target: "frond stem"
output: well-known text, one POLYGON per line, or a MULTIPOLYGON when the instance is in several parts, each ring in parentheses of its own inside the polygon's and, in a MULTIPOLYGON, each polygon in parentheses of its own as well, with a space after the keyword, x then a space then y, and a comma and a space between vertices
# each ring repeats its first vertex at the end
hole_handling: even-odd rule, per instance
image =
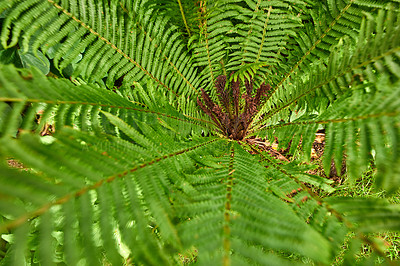
POLYGON ((275 163, 272 159, 267 156, 265 156, 259 148, 254 144, 247 142, 242 142, 243 144, 247 146, 257 154, 259 154, 263 160, 268 161, 268 163, 281 172, 289 177, 299 185, 301 186, 303 190, 308 192, 318 203, 320 206, 322 203, 322 199, 317 195, 308 187, 301 182, 298 178, 292 175, 283 169, 279 164, 275 163))
POLYGON ((224 248, 223 265, 226 266, 230 265, 230 245, 231 247, 230 238, 231 234, 230 229, 230 217, 232 197, 233 182, 233 178, 232 176, 235 170, 234 168, 233 170, 234 156, 234 147, 233 144, 230 150, 229 171, 228 175, 226 179, 226 198, 225 202, 224 221, 224 231, 223 244, 224 248))
POLYGON ((316 47, 328 33, 342 16, 348 10, 355 0, 350 0, 350 1, 341 11, 330 24, 329 26, 324 32, 318 39, 308 50, 302 57, 291 69, 277 85, 271 90, 270 94, 270 98, 280 86, 284 83, 286 79, 292 75, 292 74, 307 57, 307 56, 311 54, 311 50, 312 52, 316 47))
MULTIPOLYGON (((247 34, 246 41, 248 41, 253 29, 254 22, 256 14, 259 10, 259 5, 260 7, 261 0, 258 0, 255 8, 253 13, 255 14, 250 21, 251 21, 251 23, 250 28, 247 34)), ((242 66, 245 65, 245 61, 246 57, 245 55, 247 51, 245 46, 243 53, 242 62, 241 64, 242 66)))
MULTIPOLYGON (((146 109, 141 109, 133 107, 117 106, 105 104, 95 103, 84 102, 74 101, 45 100, 39 99, 32 99, 14 98, 0 97, 0 102, 20 102, 35 103, 58 104, 84 105, 96 106, 108 108, 113 108, 120 109, 137 111, 146 113, 150 113, 156 115, 165 117, 193 124, 194 124, 198 125, 192 121, 185 120, 174 116, 153 111, 146 109)), ((188 115, 183 115, 186 117, 190 119, 201 121, 201 122, 209 124, 214 124, 211 122, 200 118, 196 118, 188 115)), ((139 103, 134 103, 137 104, 141 104, 139 103)))
POLYGON ((188 33, 189 37, 191 37, 191 35, 186 19, 183 8, 181 1, 182 0, 177 0, 179 5, 180 10, 184 24, 188 33))
MULTIPOLYGON (((164 59, 169 62, 169 63, 182 79, 186 82, 188 86, 192 89, 198 94, 199 92, 193 85, 179 70, 171 61, 170 58, 165 55, 164 54, 164 59)), ((147 33, 143 26, 138 23, 140 22, 136 22, 136 24, 141 31, 142 31, 144 35, 148 36, 150 42, 151 42, 155 39, 153 37, 149 36, 148 31, 147 33)), ((120 5, 123 11, 129 16, 130 16, 129 11, 124 7, 122 2, 120 2, 120 5)), ((153 46, 157 48, 159 46, 156 44, 153 46)), ((190 32, 189 35, 190 37, 190 32)), ((179 1, 181 0, 177 0, 179 1)))
POLYGON ((259 50, 257 56, 256 63, 260 62, 259 61, 259 57, 260 58, 264 42, 265 42, 265 37, 267 28, 270 15, 272 10, 272 6, 270 6, 268 10, 267 17, 264 24, 263 33, 261 42, 259 50))
POLYGON ((102 36, 97 32, 85 23, 66 10, 61 6, 56 3, 52 0, 47 0, 48 2, 68 16, 79 24, 86 29, 91 33, 96 36, 103 41, 118 53, 139 68, 147 75, 165 88, 169 91, 173 93, 174 95, 179 96, 179 95, 165 84, 158 79, 149 72, 132 58, 125 53, 115 45, 109 41, 109 40, 102 36))
POLYGON ((123 172, 110 176, 95 183, 89 186, 83 188, 75 192, 66 195, 52 202, 46 204, 35 210, 22 215, 14 220, 5 223, 0 226, 0 232, 6 232, 23 224, 30 220, 35 218, 45 213, 54 206, 63 204, 74 198, 77 198, 89 191, 94 190, 106 183, 109 183, 113 181, 118 178, 122 178, 126 176, 130 173, 136 172, 138 170, 156 163, 163 160, 183 154, 192 151, 196 149, 210 144, 216 142, 220 138, 216 138, 205 142, 179 151, 156 158, 152 160, 141 164, 123 172))
MULTIPOLYGON (((360 68, 377 61, 384 57, 388 56, 399 51, 400 51, 400 47, 396 47, 382 54, 353 67, 350 67, 329 79, 324 82, 317 85, 304 92, 281 107, 274 109, 273 112, 267 114, 266 117, 261 120, 258 121, 254 127, 260 126, 263 122, 277 113, 286 108, 301 98, 307 95, 311 92, 325 85, 326 85, 340 77, 356 69, 360 68)), ((253 132, 257 130, 257 128, 256 128, 251 131, 253 132)), ((256 118, 260 116, 260 114, 257 114, 256 118)))
MULTIPOLYGON (((396 112, 391 112, 387 113, 383 112, 382 113, 366 115, 364 116, 360 116, 352 118, 332 119, 316 121, 291 122, 278 125, 269 126, 264 129, 267 130, 285 127, 285 126, 296 125, 318 124, 341 123, 346 123, 344 122, 363 120, 371 118, 375 118, 385 116, 394 117, 392 116, 397 116, 400 114, 400 110, 396 112)), ((259 130, 263 129, 263 127, 262 126, 259 130)))
POLYGON ((214 81, 214 75, 211 62, 209 47, 208 40, 207 27, 206 8, 206 1, 201 1, 200 4, 200 9, 201 11, 204 15, 203 27, 204 33, 204 37, 207 54, 208 64, 210 70, 211 78, 212 79, 211 82, 213 85, 214 81))
POLYGON ((292 179, 296 183, 301 186, 301 188, 309 194, 309 196, 313 198, 319 205, 324 207, 328 211, 334 215, 340 222, 344 223, 349 230, 356 231, 358 237, 362 240, 367 244, 371 245, 377 253, 381 256, 385 258, 389 265, 393 265, 379 245, 372 241, 355 227, 353 223, 348 220, 340 213, 333 208, 327 203, 323 201, 321 197, 320 197, 315 193, 307 186, 303 183, 296 177, 292 175, 283 169, 279 164, 275 163, 272 159, 265 156, 259 148, 253 144, 249 144, 248 142, 242 142, 252 150, 261 156, 261 158, 267 161, 273 167, 292 179))

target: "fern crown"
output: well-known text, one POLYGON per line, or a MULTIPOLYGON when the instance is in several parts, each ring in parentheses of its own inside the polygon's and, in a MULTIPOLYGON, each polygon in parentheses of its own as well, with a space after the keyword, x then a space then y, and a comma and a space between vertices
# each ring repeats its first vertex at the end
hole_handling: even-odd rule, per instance
POLYGON ((370 244, 375 254, 360 263, 369 263, 386 252, 371 233, 400 230, 400 207, 391 200, 398 195, 400 180, 400 2, 396 0, 375 1, 365 0, 203 0, 199 1, 181 0, 0 0, 0 156, 0 264, 5 265, 178 265, 196 263, 207 265, 278 265, 307 264, 330 265, 340 257, 350 266, 358 262, 355 255, 363 244, 370 244), (374 173, 374 189, 382 192, 382 198, 336 196, 336 184, 328 177, 332 171, 343 173, 346 184, 354 184, 366 171, 374 173), (317 144, 323 147, 323 155, 315 156, 314 151, 317 144), (324 136, 324 142, 316 143, 316 132, 324 136), (345 242, 349 247, 343 256, 341 248, 345 242))

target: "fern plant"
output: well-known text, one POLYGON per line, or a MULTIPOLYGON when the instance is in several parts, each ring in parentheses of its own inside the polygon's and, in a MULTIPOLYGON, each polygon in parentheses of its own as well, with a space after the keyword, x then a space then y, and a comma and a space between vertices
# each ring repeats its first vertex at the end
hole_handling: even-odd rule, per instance
POLYGON ((0 103, 0 142, 2 161, 0 168, 0 256, 2 265, 54 265, 166 265, 185 264, 190 259, 204 265, 281 265, 299 263, 330 264, 340 251, 348 232, 355 232, 343 262, 354 265, 356 252, 362 244, 371 244, 377 256, 384 256, 384 249, 369 233, 400 229, 400 206, 383 199, 376 199, 330 196, 335 190, 329 179, 308 173, 311 149, 317 130, 325 130, 326 142, 322 162, 325 173, 330 173, 332 160, 337 170, 346 165, 347 182, 353 182, 368 168, 376 169, 375 188, 385 190, 388 196, 397 192, 400 184, 400 9, 398 0, 373 1, 369 0, 279 0, 205 0, 199 1, 171 0, 1 0, 0 103), (280 161, 259 144, 275 141, 292 156, 292 160, 280 161), (8 159, 18 160, 27 167, 24 171, 5 166, 8 159), (45 136, 39 134, 45 125, 52 125, 52 131, 45 136), (319 191, 325 191, 328 196, 320 198, 319 191), (26 54, 36 59, 26 62, 26 54))

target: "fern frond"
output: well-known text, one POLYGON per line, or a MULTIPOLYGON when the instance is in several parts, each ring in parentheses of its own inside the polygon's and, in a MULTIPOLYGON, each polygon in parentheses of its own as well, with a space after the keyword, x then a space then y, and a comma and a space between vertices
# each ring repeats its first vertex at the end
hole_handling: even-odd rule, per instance
POLYGON ((199 9, 199 4, 193 1, 183 0, 170 1, 162 0, 156 0, 154 1, 150 1, 147 3, 150 7, 160 11, 163 16, 170 18, 173 24, 179 26, 182 30, 180 31, 185 31, 185 36, 186 34, 189 39, 193 34, 198 32, 198 28, 197 13, 192 11, 199 9))
POLYGON ((183 239, 187 246, 196 246, 199 251, 199 262, 203 264, 226 264, 244 261, 251 263, 260 260, 272 262, 278 258, 268 251, 271 250, 284 250, 311 257, 317 261, 324 262, 330 252, 330 244, 317 232, 300 219, 281 201, 274 195, 265 193, 266 179, 266 168, 260 166, 255 162, 250 164, 247 151, 237 144, 226 146, 226 156, 214 159, 224 167, 217 170, 201 173, 188 179, 198 192, 190 196, 191 201, 178 209, 181 214, 191 219, 181 227, 183 239), (264 252, 258 251, 257 259, 247 256, 258 247, 264 247, 264 252), (290 245, 284 244, 289 241, 290 245), (307 252, 313 250, 312 254, 307 252))
POLYGON ((377 93, 367 93, 363 87, 355 89, 340 101, 335 103, 319 116, 311 118, 304 118, 297 121, 274 125, 265 128, 264 132, 268 137, 277 136, 283 146, 290 144, 292 148, 296 148, 301 138, 303 151, 309 160, 311 148, 318 127, 324 127, 326 131, 326 143, 323 160, 325 171, 329 173, 332 157, 339 172, 342 164, 344 153, 348 154, 346 160, 350 178, 356 179, 366 168, 370 163, 372 151, 378 170, 377 185, 388 190, 397 188, 400 183, 396 165, 400 161, 398 144, 399 129, 398 125, 400 114, 399 104, 398 100, 400 96, 400 83, 388 84, 388 79, 381 78, 377 83, 376 88, 370 87, 377 93))
POLYGON ((303 1, 247 1, 235 9, 240 13, 236 18, 239 22, 235 26, 237 33, 240 37, 230 38, 231 45, 230 49, 231 51, 229 61, 226 65, 228 71, 234 72, 239 71, 248 64, 255 64, 262 63, 264 67, 258 73, 259 79, 257 83, 261 84, 267 76, 273 76, 273 66, 278 65, 285 65, 285 48, 290 38, 296 35, 296 28, 301 27, 301 20, 299 16, 303 9, 307 8, 303 1))
POLYGON ((366 233, 393 230, 398 231, 399 229, 400 205, 390 204, 386 199, 349 198, 339 197, 333 197, 325 201, 339 212, 343 213, 348 220, 357 225, 359 231, 366 233))
POLYGON ((223 3, 212 2, 200 2, 199 13, 199 26, 200 30, 199 34, 193 36, 190 41, 194 56, 194 64, 202 70, 200 73, 201 78, 200 82, 200 86, 204 89, 211 92, 212 98, 216 98, 213 90, 212 90, 215 81, 218 76, 224 73, 224 58, 226 55, 226 49, 228 48, 228 44, 224 36, 234 32, 233 26, 230 18, 237 14, 237 13, 228 2, 224 7, 223 3))
MULTIPOLYGON (((189 167, 190 161, 184 160, 185 164, 171 164, 171 160, 177 156, 185 156, 192 151, 215 142, 215 139, 193 143, 182 142, 181 149, 176 145, 159 145, 157 149, 169 152, 153 153, 151 147, 139 146, 115 137, 107 136, 101 138, 71 129, 63 129, 51 144, 41 144, 39 138, 30 134, 22 134, 18 140, 1 139, 2 153, 17 158, 36 171, 28 173, 20 173, 2 168, 0 180, 2 189, 1 193, 5 198, 0 207, 1 213, 9 220, 0 224, 0 231, 4 233, 22 226, 30 220, 35 221, 31 226, 33 231, 38 226, 39 233, 46 239, 44 244, 51 240, 55 230, 65 235, 72 232, 81 236, 82 242, 76 240, 63 243, 68 257, 68 250, 74 250, 76 245, 87 250, 83 254, 75 253, 66 261, 74 261, 74 256, 85 258, 89 264, 98 263, 104 250, 101 244, 96 242, 98 232, 110 239, 115 230, 120 231, 121 240, 135 259, 140 257, 154 264, 161 261, 165 263, 171 260, 170 254, 158 246, 160 234, 176 249, 179 245, 179 238, 172 222, 173 214, 168 196, 175 182, 180 179, 176 167, 189 167), (14 176, 13 183, 17 186, 12 190, 4 190, 11 184, 6 180, 14 176), (66 224, 64 212, 75 218, 71 218, 72 224, 66 224), (148 228, 148 224, 157 226, 157 235, 148 228), (93 204, 101 209, 101 217, 96 210, 92 208, 93 204), (106 215, 103 209, 114 209, 106 215), (29 209, 21 206, 22 202, 29 205, 29 209), (56 217, 64 222, 58 223, 56 217), (27 193, 26 188, 33 191, 27 193)), ((26 244, 26 240, 16 244, 16 249, 21 248, 26 244)), ((111 258, 118 258, 115 249, 111 249, 111 258)), ((128 129, 120 128, 127 134, 128 129)), ((48 258, 52 258, 44 254, 48 258)))
POLYGON ((323 59, 329 56, 331 52, 331 48, 339 43, 342 38, 346 37, 357 41, 358 31, 361 27, 362 19, 365 13, 374 13, 378 10, 398 10, 399 4, 397 1, 386 1, 382 3, 367 1, 345 0, 328 0, 321 3, 312 3, 310 9, 311 9, 306 16, 310 16, 305 21, 305 30, 299 33, 294 42, 288 45, 290 50, 289 55, 290 60, 286 63, 291 66, 289 70, 285 67, 279 67, 276 72, 281 73, 286 73, 285 75, 274 79, 274 86, 273 91, 281 87, 289 77, 308 68, 309 65, 313 65, 316 61, 323 59))
POLYGON ((62 79, 46 79, 40 71, 34 69, 30 71, 24 71, 20 73, 12 66, 0 66, 0 85, 2 89, 0 93, 0 106, 5 109, 2 113, 2 121, 0 126, 2 134, 15 135, 18 130, 35 130, 40 131, 46 122, 50 124, 57 130, 66 125, 85 130, 93 130, 110 133, 116 132, 103 118, 100 110, 111 112, 130 121, 137 119, 148 123, 157 124, 163 123, 177 130, 181 130, 181 134, 185 135, 192 127, 182 126, 181 122, 193 124, 194 128, 199 123, 207 123, 207 121, 189 118, 181 114, 165 103, 163 107, 157 107, 156 111, 142 108, 143 106, 127 100, 110 91, 91 85, 74 86, 70 81, 62 79), (37 113, 42 113, 38 122, 37 113), (13 111, 7 111, 10 107, 13 111))
MULTIPOLYGON (((297 110, 307 106, 308 110, 323 110, 328 102, 325 101, 333 102, 338 98, 364 80, 376 81, 377 77, 384 74, 391 74, 394 82, 398 79, 396 74, 398 67, 398 54, 400 47, 400 38, 398 38, 400 32, 400 28, 395 26, 397 20, 393 18, 393 13, 389 12, 388 13, 381 11, 378 15, 377 19, 371 18, 362 22, 363 27, 360 32, 355 48, 348 42, 338 45, 332 52, 327 62, 326 66, 320 62, 316 63, 311 69, 309 73, 304 76, 299 73, 295 78, 271 94, 272 95, 264 104, 257 116, 263 115, 263 118, 255 124, 265 124, 268 120, 274 123, 282 119, 286 120, 290 112, 289 107, 295 107, 297 104, 297 110), (372 37, 370 31, 377 20, 383 20, 384 17, 389 18, 386 22, 385 29, 379 34, 372 37)), ((380 31, 379 27, 375 31, 380 31)))
POLYGON ((313 183, 299 179, 301 172, 299 165, 285 164, 277 163, 269 154, 258 149, 252 145, 251 149, 257 152, 266 164, 269 170, 271 178, 268 189, 292 207, 294 211, 316 230, 328 240, 329 238, 335 257, 342 244, 342 240, 345 236, 348 230, 355 232, 359 238, 367 244, 371 244, 380 255, 384 257, 384 253, 380 247, 364 234, 376 230, 397 230, 398 224, 399 206, 387 203, 387 200, 344 197, 321 198, 312 191, 304 182, 314 185, 313 183), (381 219, 384 215, 387 219, 381 219))
MULTIPOLYGON (((55 65, 61 70, 65 68, 80 54, 84 51, 84 56, 75 69, 73 77, 79 76, 89 81, 97 81, 107 76, 107 84, 111 88, 116 80, 123 77, 125 85, 140 80, 145 76, 153 80, 165 89, 177 95, 182 94, 187 96, 196 93, 198 85, 196 72, 192 66, 183 44, 179 39, 180 33, 173 27, 169 27, 168 20, 149 15, 151 10, 145 11, 137 8, 127 13, 127 9, 120 8, 118 3, 114 1, 107 3, 88 1, 67 3, 50 0, 44 2, 30 1, 15 1, 8 3, 8 15, 4 25, 1 40, 4 47, 14 46, 22 38, 22 47, 26 50, 30 42, 36 50, 41 47, 44 52, 58 44, 54 60, 55 65), (176 50, 182 51, 182 57, 174 54, 176 50), (25 12, 31 9, 35 12, 25 12), (164 32, 161 36, 160 31, 164 32)), ((134 6, 144 5, 144 2, 137 1, 134 6)))

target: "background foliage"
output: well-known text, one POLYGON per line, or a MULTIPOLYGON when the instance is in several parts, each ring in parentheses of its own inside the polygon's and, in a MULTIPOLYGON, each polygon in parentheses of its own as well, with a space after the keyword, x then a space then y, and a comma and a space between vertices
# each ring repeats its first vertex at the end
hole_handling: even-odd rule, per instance
POLYGON ((399 1, 341 0, 308 1, 222 0, 196 1, 132 0, 1 0, 0 99, 0 142, 2 161, 0 168, 0 257, 2 265, 53 264, 82 265, 117 265, 126 264, 159 265, 184 264, 190 261, 206 265, 239 265, 332 264, 339 256, 345 265, 360 262, 356 255, 363 245, 369 245, 376 255, 365 258, 360 263, 374 262, 377 256, 385 257, 385 246, 372 233, 400 230, 400 205, 391 199, 397 195, 400 182, 400 133, 400 14, 399 1), (335 192, 336 187, 326 177, 333 169, 346 169, 345 184, 351 186, 367 171, 375 173, 371 179, 374 189, 382 193, 380 197, 353 196, 335 192), (317 131, 325 133, 324 155, 321 159, 322 171, 312 173, 311 152, 317 131), (233 141, 223 129, 240 122, 246 125, 246 135, 233 141), (18 170, 6 166, 7 161, 22 162, 26 168, 18 170), (211 105, 208 117, 198 102, 211 105), (279 160, 276 152, 286 155, 290 160, 279 160), (275 151, 268 145, 278 143, 275 151), (219 114, 219 122, 212 117, 219 114), (342 244, 349 247, 343 252, 342 244))

